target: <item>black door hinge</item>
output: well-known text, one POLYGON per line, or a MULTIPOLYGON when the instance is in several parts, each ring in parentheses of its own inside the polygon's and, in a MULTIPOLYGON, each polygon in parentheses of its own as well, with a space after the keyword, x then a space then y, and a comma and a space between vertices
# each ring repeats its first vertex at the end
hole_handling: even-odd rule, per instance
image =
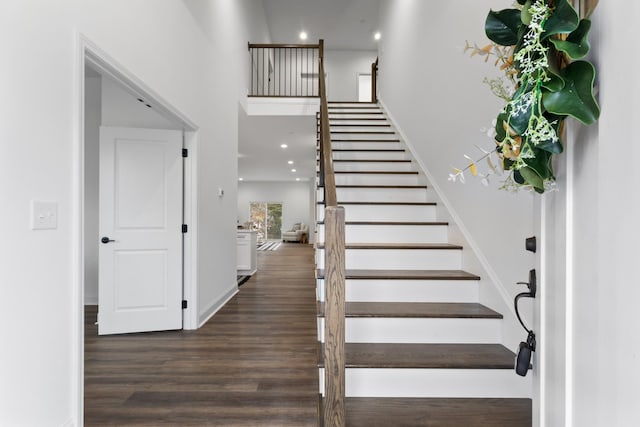
POLYGON ((184 148, 182 150, 182 156, 183 158, 187 158, 188 156, 188 149, 184 148))
POLYGON ((188 304, 187 300, 182 300, 182 309, 184 309, 188 308, 188 304))
POLYGON ((188 225, 186 224, 182 224, 182 233, 187 233, 188 231, 188 225))

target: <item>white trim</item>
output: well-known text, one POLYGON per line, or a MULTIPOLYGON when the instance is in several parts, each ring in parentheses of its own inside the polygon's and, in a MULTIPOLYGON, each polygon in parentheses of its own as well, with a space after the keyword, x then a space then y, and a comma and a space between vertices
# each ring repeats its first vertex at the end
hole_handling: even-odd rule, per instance
POLYGON ((188 330, 198 329, 198 294, 197 290, 198 276, 198 241, 197 237, 198 223, 197 171, 198 145, 197 132, 184 131, 185 147, 190 151, 185 163, 184 184, 184 220, 188 227, 188 232, 184 236, 184 246, 183 250, 184 264, 183 276, 184 290, 184 296, 188 303, 188 307, 183 313, 183 329, 188 330))
POLYGON ((513 305, 513 300, 506 288, 480 248, 447 198, 436 182, 426 166, 409 140, 399 127, 397 122, 389 111, 382 99, 378 99, 379 102, 385 113, 394 124, 396 130, 405 144, 408 148, 432 187, 447 211, 476 256, 479 262, 487 274, 515 320, 516 314, 513 305))
POLYGON ((223 307, 240 291, 235 283, 234 286, 221 298, 215 303, 210 306, 203 314, 203 320, 200 321, 198 328, 202 327, 206 323, 223 307))
MULTIPOLYGON (((565 269, 565 364, 565 427, 572 427, 574 423, 573 416, 573 392, 574 382, 573 378, 574 322, 574 264, 574 182, 575 150, 569 148, 566 157, 566 205, 565 244, 566 248, 565 269)), ((573 137, 573 127, 570 125, 566 127, 566 141, 576 141, 573 137)))
POLYGON ((75 427, 76 425, 75 420, 72 418, 63 423, 61 427, 75 427))
MULTIPOLYGON (((80 34, 76 32, 75 43, 77 42, 74 75, 74 90, 73 117, 76 133, 73 143, 72 163, 74 167, 73 172, 72 198, 73 214, 72 224, 76 224, 72 229, 72 286, 71 293, 75 306, 72 317, 73 326, 76 336, 71 338, 72 348, 72 370, 71 375, 72 412, 75 416, 79 426, 83 426, 84 414, 84 274, 85 267, 84 252, 84 146, 84 131, 85 65, 84 56, 86 39, 80 34)), ((72 417, 65 425, 73 426, 75 423, 72 417)))
POLYGON ((547 390, 547 383, 548 345, 547 305, 545 296, 547 287, 547 271, 548 267, 546 258, 548 245, 547 224, 548 220, 547 215, 547 197, 543 194, 540 199, 539 210, 540 219, 539 228, 539 237, 537 244, 538 255, 537 276, 538 282, 536 298, 539 304, 539 319, 538 332, 536 336, 536 355, 534 361, 534 369, 538 369, 537 380, 539 387, 537 399, 538 404, 537 413, 537 426, 542 427, 546 426, 547 390))

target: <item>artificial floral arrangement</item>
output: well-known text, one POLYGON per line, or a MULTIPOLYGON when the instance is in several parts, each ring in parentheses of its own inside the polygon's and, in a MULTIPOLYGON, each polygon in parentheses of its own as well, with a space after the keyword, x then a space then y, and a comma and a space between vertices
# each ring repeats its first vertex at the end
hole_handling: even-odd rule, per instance
POLYGON ((484 56, 486 61, 495 56, 495 64, 504 72, 505 78, 485 79, 492 92, 506 102, 489 133, 495 140, 495 150, 483 151, 483 156, 475 161, 465 156, 470 162, 466 168, 455 168, 449 179, 464 181, 464 171, 469 170, 472 175, 481 177, 484 184, 488 184, 488 176, 496 173, 496 168, 490 157, 495 156, 507 177, 502 188, 510 189, 531 188, 540 194, 552 186, 555 180, 551 162, 552 156, 563 152, 562 131, 565 118, 572 117, 587 125, 594 123, 601 113, 593 94, 595 68, 590 62, 581 59, 589 52, 588 34, 591 26, 589 19, 579 19, 577 12, 567 0, 517 0, 513 8, 489 12, 485 24, 485 33, 492 43, 482 48, 468 43, 465 50, 472 50, 471 56, 478 55, 484 56), (486 174, 479 174, 477 164, 486 159, 489 168, 486 174))

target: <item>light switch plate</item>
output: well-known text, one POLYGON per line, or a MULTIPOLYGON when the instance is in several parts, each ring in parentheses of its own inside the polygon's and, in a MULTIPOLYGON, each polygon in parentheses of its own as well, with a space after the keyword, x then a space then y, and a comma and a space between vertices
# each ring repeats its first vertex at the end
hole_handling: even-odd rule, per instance
POLYGON ((31 230, 57 229, 57 210, 58 204, 55 202, 47 202, 31 200, 31 230))

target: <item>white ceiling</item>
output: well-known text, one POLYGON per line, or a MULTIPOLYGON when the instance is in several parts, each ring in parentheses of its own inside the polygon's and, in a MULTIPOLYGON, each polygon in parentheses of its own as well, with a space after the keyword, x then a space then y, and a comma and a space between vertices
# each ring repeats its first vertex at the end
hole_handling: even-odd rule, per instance
MULTIPOLYGON (((379 0, 263 0, 268 25, 273 43, 302 43, 298 38, 299 32, 303 30, 309 34, 306 43, 317 43, 318 39, 323 38, 327 50, 377 50, 373 35, 378 29, 379 0)), ((245 181, 292 181, 297 177, 305 181, 313 180, 316 174, 315 157, 316 133, 315 117, 255 116, 247 116, 240 108, 239 134, 238 175, 245 181), (282 143, 289 144, 287 149, 279 148, 282 143), (288 165, 287 160, 293 160, 295 165, 288 165), (295 173, 291 172, 292 167, 296 169, 295 173)))
POLYGON ((239 177, 246 181, 295 181, 296 177, 303 181, 308 181, 314 179, 316 168, 315 156, 316 144, 316 128, 314 116, 248 116, 240 108, 239 119, 239 144, 238 165, 239 177), (280 144, 288 144, 286 149, 281 148, 280 144), (290 160, 294 161, 293 165, 287 164, 290 160), (290 170, 296 168, 296 173, 290 170))
POLYGON ((273 43, 299 43, 298 36, 302 29, 308 33, 308 43, 315 43, 319 39, 325 39, 325 49, 361 49, 376 50, 376 45, 372 35, 378 30, 378 20, 379 0, 263 0, 268 25, 273 43))

